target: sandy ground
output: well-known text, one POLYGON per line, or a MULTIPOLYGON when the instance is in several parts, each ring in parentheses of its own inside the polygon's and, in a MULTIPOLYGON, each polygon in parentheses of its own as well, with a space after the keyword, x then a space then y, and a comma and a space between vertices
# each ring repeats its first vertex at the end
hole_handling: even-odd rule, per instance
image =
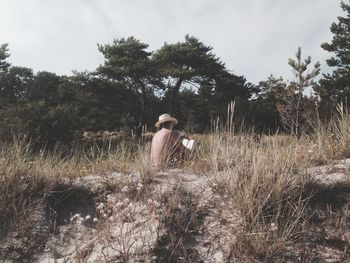
MULTIPOLYGON (((210 176, 194 174, 180 169, 170 169, 157 174, 147 185, 143 185, 138 175, 127 175, 114 172, 88 176, 72 181, 66 180, 49 203, 38 203, 29 219, 31 225, 25 234, 19 230, 9 234, 7 238, 0 241, 0 251, 3 262, 171 262, 260 262, 252 259, 234 259, 230 253, 231 245, 235 238, 231 231, 239 222, 239 213, 233 209, 227 210, 227 205, 221 204, 220 197, 211 191, 210 176), (193 215, 189 217, 188 222, 180 220, 187 217, 186 210, 190 208, 193 215), (184 232, 180 239, 176 232, 184 232), (178 244, 173 245, 174 239, 178 244), (180 216, 176 218, 177 212, 180 216)), ((344 262, 344 250, 347 246, 350 236, 350 231, 335 229, 330 226, 323 229, 323 242, 314 241, 316 235, 310 235, 309 240, 304 241, 302 250, 294 244, 286 253, 285 262, 344 262), (309 260, 301 261, 303 249, 308 251, 309 260)), ((320 194, 329 195, 328 199, 344 202, 342 207, 349 205, 350 159, 335 162, 328 165, 311 168, 307 171, 316 184, 325 191, 320 194)), ((320 225, 315 224, 315 233, 320 225)), ((325 207, 329 200, 324 201, 325 207)))

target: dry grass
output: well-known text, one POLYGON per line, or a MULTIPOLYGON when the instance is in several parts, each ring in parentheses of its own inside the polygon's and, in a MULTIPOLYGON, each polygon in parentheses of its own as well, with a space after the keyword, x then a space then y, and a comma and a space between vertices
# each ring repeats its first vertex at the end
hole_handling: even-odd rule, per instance
MULTIPOLYGON (((196 135, 196 139, 199 143, 197 149, 188 156, 183 168, 206 174, 213 192, 218 194, 225 209, 240 220, 232 230, 236 239, 232 240, 230 257, 240 254, 248 255, 257 260, 264 261, 279 257, 282 252, 300 237, 301 233, 305 232, 310 220, 309 201, 314 194, 309 186, 311 182, 305 171, 310 166, 350 156, 350 114, 340 105, 338 117, 326 124, 319 123, 312 134, 305 134, 298 138, 291 136, 278 134, 271 136, 258 135, 253 132, 240 133, 236 134, 233 129, 233 103, 228 114, 229 123, 221 126, 217 120, 213 134, 196 135)), ((128 182, 126 178, 122 183, 108 182, 115 191, 119 191, 126 185, 129 190, 128 195, 132 201, 144 198, 147 185, 151 183, 156 170, 151 167, 149 160, 149 144, 126 143, 122 142, 115 145, 110 144, 103 147, 92 146, 88 149, 74 151, 74 153, 63 158, 61 152, 49 153, 44 151, 37 153, 31 152, 30 145, 18 139, 13 144, 0 146, 0 236, 4 237, 14 227, 24 225, 29 211, 38 201, 47 198, 62 178, 75 178, 91 174, 104 173, 116 171, 126 174, 130 172, 140 174, 140 183, 128 182), (142 191, 136 191, 138 184, 142 185, 142 191)), ((183 218, 177 216, 176 208, 181 204, 181 198, 175 198, 169 200, 169 209, 165 210, 164 219, 180 225, 187 225, 181 219, 192 218, 191 210, 195 212, 195 208, 189 206, 188 210, 180 211, 183 218)), ((348 204, 337 214, 342 215, 325 221, 344 228, 349 217, 348 204)), ((171 234, 175 239, 168 244, 175 253, 182 234, 173 232, 171 234)))
POLYGON ((314 163, 326 163, 332 160, 337 159, 346 158, 350 157, 350 116, 348 110, 344 108, 343 104, 338 104, 338 115, 332 120, 325 124, 318 122, 317 126, 314 128, 314 132, 306 138, 306 144, 308 147, 309 159, 314 163))
MULTIPOLYGON (((335 159, 346 158, 350 156, 350 115, 340 104, 338 117, 326 124, 319 123, 312 134, 305 134, 298 138, 293 136, 283 135, 266 136, 258 135, 253 132, 235 134, 232 130, 230 125, 215 125, 215 133, 205 137, 194 159, 198 165, 197 169, 206 170, 213 191, 219 194, 227 210, 240 219, 239 223, 233 230, 236 240, 232 241, 232 254, 247 254, 260 261, 272 260, 280 255, 287 247, 297 241, 307 226, 311 215, 307 212, 309 199, 316 194, 317 190, 311 187, 312 181, 306 171, 310 166, 331 162, 335 159)), ((342 213, 345 217, 337 216, 333 220, 344 222, 347 213, 342 213)))
POLYGON ((154 252, 157 256, 157 260, 154 262, 178 262, 180 258, 185 262, 198 262, 199 260, 198 254, 196 250, 193 246, 194 242, 194 236, 199 232, 201 217, 201 212, 198 208, 197 203, 197 198, 191 193, 185 190, 181 185, 177 185, 160 199, 163 209, 160 220, 159 228, 164 230, 162 235, 158 239, 154 252))
POLYGON ((212 169, 208 176, 210 180, 212 189, 219 194, 228 211, 241 220, 234 230, 236 238, 232 245, 235 252, 243 252, 256 256, 261 260, 272 257, 280 251, 302 226, 305 219, 303 215, 307 200, 305 189, 308 181, 305 172, 306 163, 300 163, 295 149, 295 140, 287 143, 283 140, 274 140, 262 138, 257 141, 254 135, 245 135, 232 138, 214 138, 210 141, 212 152, 211 157, 212 169))
POLYGON ((72 150, 73 154, 65 154, 63 158, 63 153, 59 151, 50 152, 42 151, 34 153, 31 149, 31 144, 23 140, 14 140, 14 142, 8 145, 1 145, 0 151, 0 237, 4 237, 11 230, 25 224, 26 218, 31 209, 39 202, 49 197, 54 187, 62 183, 62 180, 68 180, 92 174, 103 174, 109 171, 116 171, 124 173, 132 172, 140 173, 143 183, 149 182, 153 172, 153 168, 148 165, 148 157, 149 145, 142 146, 134 144, 129 144, 121 143, 113 147, 109 145, 102 147, 93 146, 88 149, 72 150))

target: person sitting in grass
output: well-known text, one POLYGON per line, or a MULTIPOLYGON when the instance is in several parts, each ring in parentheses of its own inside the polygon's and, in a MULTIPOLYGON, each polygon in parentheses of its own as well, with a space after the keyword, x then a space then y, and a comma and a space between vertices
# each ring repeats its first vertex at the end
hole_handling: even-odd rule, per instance
POLYGON ((183 137, 179 131, 172 129, 178 123, 177 119, 166 113, 159 116, 159 121, 154 125, 159 129, 153 137, 151 145, 151 162, 153 166, 161 168, 173 163, 183 160, 186 147, 182 144, 183 137))

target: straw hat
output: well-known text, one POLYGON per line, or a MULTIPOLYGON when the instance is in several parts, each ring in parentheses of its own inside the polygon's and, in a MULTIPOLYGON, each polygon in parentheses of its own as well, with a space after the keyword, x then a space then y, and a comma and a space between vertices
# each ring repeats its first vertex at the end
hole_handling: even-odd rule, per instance
POLYGON ((159 128, 160 126, 160 124, 167 122, 174 122, 175 126, 178 122, 179 121, 175 118, 171 117, 171 115, 166 113, 164 114, 163 114, 159 116, 159 120, 155 125, 155 127, 159 128))

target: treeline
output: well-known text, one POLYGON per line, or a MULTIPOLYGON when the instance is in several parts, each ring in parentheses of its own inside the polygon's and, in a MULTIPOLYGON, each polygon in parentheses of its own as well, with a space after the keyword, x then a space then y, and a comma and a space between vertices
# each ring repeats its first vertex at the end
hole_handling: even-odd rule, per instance
MULTIPOLYGON (((314 81, 321 71, 319 62, 312 65, 310 57, 303 58, 299 47, 294 58, 288 61, 295 78, 289 81, 272 76, 256 85, 248 82, 244 76, 236 76, 213 52, 212 47, 206 45, 197 38, 187 35, 184 41, 170 44, 166 42, 159 50, 149 51, 147 44, 133 37, 114 40, 111 44, 98 45, 98 51, 104 55, 104 63, 91 72, 74 72, 72 76, 61 76, 45 71, 34 74, 32 69, 12 65, 8 62, 9 48, 7 44, 2 44, 0 48, 0 140, 9 140, 14 135, 24 135, 40 144, 68 143, 80 139, 84 131, 95 132, 103 130, 117 130, 127 134, 140 135, 144 126, 151 130, 159 114, 166 112, 173 114, 180 120, 180 128, 193 132, 203 132, 210 129, 211 121, 220 116, 223 120, 226 116, 227 105, 235 100, 235 122, 238 127, 252 127, 259 132, 274 132, 278 130, 299 134, 310 129, 311 123, 317 119, 325 120, 332 115, 338 102, 346 102, 350 95, 350 22, 348 18, 339 17, 337 22, 332 24, 331 31, 334 35, 332 42, 322 44, 322 48, 332 53, 333 57, 326 62, 335 69, 333 73, 324 75, 319 81, 314 81), (310 90, 314 90, 314 95, 306 95, 310 90)), ((342 2, 342 9, 350 15, 350 6, 342 2)))
MULTIPOLYGON (((239 108, 244 109, 253 91, 253 85, 247 83, 244 77, 234 75, 228 71, 223 63, 212 52, 212 48, 205 45, 194 37, 186 36, 185 41, 174 44, 166 44, 155 52, 148 52, 148 45, 133 37, 115 40, 111 45, 98 45, 98 50, 105 56, 105 62, 92 72, 76 72, 71 76, 61 76, 48 72, 39 72, 35 74, 28 68, 12 66, 6 61, 9 56, 7 44, 2 44, 0 51, 0 97, 1 101, 0 116, 2 138, 8 138, 15 134, 22 133, 42 143, 70 142, 81 136, 84 131, 119 130, 140 135, 143 127, 153 128, 158 116, 167 111, 180 119, 182 127, 195 132, 202 132, 209 128, 211 117, 225 114, 227 104, 232 100, 236 100, 239 108)), ((244 118, 244 111, 240 115, 244 118)))

